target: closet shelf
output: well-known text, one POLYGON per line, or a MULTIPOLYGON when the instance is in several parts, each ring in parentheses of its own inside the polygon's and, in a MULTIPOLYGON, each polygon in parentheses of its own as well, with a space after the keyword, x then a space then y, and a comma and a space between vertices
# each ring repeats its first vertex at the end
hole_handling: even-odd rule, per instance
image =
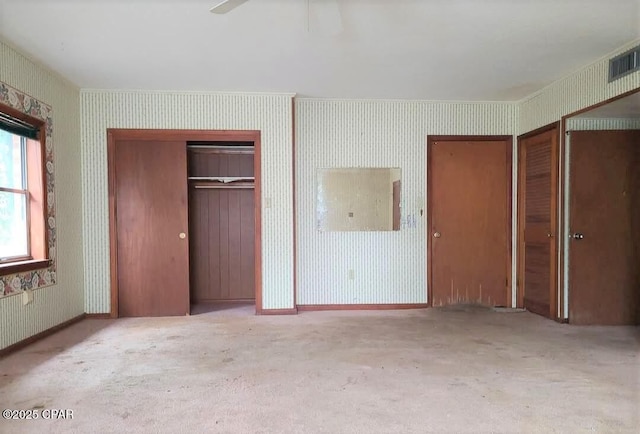
POLYGON ((256 177, 214 177, 203 177, 193 176, 188 178, 189 181, 215 181, 220 182, 225 184, 237 182, 249 182, 247 181, 254 182, 256 177))

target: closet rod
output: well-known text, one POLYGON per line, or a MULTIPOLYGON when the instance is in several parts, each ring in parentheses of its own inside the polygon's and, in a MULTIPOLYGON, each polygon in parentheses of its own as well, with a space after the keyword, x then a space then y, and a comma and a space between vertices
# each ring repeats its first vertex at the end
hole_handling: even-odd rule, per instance
POLYGON ((188 152, 196 154, 211 154, 216 155, 214 154, 225 155, 247 155, 254 156, 255 154, 254 149, 243 149, 239 150, 235 149, 189 149, 188 152))
POLYGON ((194 188, 197 189, 254 189, 254 186, 250 185, 195 185, 194 188))
POLYGON ((216 176, 209 177, 205 177, 193 176, 188 178, 188 180, 197 181, 217 181, 225 183, 228 183, 242 181, 255 181, 255 177, 235 177, 231 176, 227 177, 214 177, 216 176))
POLYGON ((187 149, 213 149, 236 150, 254 150, 254 146, 243 146, 221 145, 187 145, 187 149))

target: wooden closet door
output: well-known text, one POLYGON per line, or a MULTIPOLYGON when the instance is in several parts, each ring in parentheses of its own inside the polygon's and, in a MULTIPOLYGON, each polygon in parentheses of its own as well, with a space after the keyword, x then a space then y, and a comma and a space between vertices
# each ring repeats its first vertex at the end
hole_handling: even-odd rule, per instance
POLYGON ((640 321, 640 180, 638 173, 640 161, 640 131, 571 131, 570 136, 570 217, 569 270, 569 321, 573 324, 622 325, 637 325, 640 321))
MULTIPOLYGON (((191 242, 191 298, 193 302, 240 301, 254 301, 256 292, 255 277, 255 191, 251 186, 252 182, 248 180, 240 183, 221 185, 212 182, 196 181, 191 184, 189 196, 191 242)), ((254 151, 236 151, 232 148, 224 150, 193 149, 188 152, 189 166, 188 170, 191 177, 254 177, 254 151)))
POLYGON ((197 302, 253 300, 255 296, 254 253, 254 189, 199 189, 191 188, 190 199, 192 242, 191 286, 192 292, 192 301, 197 302))
POLYGON ((523 139, 519 142, 519 174, 520 178, 519 201, 520 205, 519 220, 520 233, 519 238, 520 269, 519 276, 523 307, 530 311, 549 318, 555 318, 557 309, 556 281, 557 277, 557 194, 558 176, 557 155, 558 131, 556 127, 523 139))
POLYGON ((148 140, 118 140, 115 144, 117 259, 118 297, 118 312, 121 317, 140 316, 161 316, 184 315, 189 313, 189 265, 186 142, 153 141, 148 140))

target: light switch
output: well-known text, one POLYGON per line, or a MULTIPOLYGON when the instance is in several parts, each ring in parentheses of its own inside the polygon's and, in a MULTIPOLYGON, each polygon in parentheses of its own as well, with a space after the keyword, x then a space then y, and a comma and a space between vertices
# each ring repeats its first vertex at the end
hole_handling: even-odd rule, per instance
POLYGON ((271 208, 272 206, 272 201, 270 197, 266 197, 268 198, 265 198, 265 208, 271 208))
POLYGON ((422 196, 418 196, 416 200, 416 205, 419 211, 420 216, 423 216, 424 214, 425 202, 423 197, 422 196))

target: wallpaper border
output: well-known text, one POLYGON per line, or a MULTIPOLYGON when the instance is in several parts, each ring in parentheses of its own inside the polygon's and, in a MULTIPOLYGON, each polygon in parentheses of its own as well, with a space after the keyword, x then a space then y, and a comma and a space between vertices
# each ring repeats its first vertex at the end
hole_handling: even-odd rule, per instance
POLYGON ((46 134, 45 143, 45 179, 47 199, 47 223, 49 258, 52 264, 46 268, 31 271, 0 276, 0 298, 5 296, 14 295, 26 290, 32 290, 56 284, 56 233, 55 210, 54 175, 53 136, 52 107, 10 86, 4 82, 0 82, 0 103, 4 104, 21 112, 44 121, 46 134))

